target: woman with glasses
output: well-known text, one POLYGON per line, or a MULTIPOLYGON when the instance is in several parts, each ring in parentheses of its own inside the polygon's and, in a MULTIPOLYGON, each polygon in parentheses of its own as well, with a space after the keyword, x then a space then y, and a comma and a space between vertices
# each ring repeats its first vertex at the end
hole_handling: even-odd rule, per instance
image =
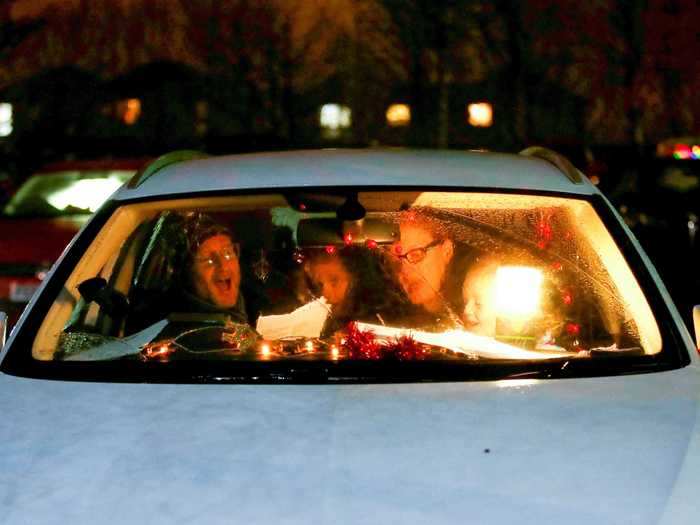
POLYGON ((185 227, 188 249, 188 256, 183 281, 184 286, 181 295, 183 304, 179 305, 182 311, 205 313, 227 313, 235 323, 248 323, 243 297, 240 292, 241 278, 241 270, 239 261, 240 251, 239 245, 234 239, 233 232, 206 215, 198 214, 187 222, 185 227))
POLYGON ((455 287, 451 276, 464 273, 454 271, 454 265, 458 259, 457 248, 449 233, 440 221, 424 213, 416 211, 407 211, 400 219, 400 239, 392 246, 390 259, 394 264, 394 272, 397 280, 407 299, 417 309, 410 324, 425 326, 431 325, 440 326, 460 324, 455 306, 459 302, 457 296, 461 290, 461 284, 455 287))

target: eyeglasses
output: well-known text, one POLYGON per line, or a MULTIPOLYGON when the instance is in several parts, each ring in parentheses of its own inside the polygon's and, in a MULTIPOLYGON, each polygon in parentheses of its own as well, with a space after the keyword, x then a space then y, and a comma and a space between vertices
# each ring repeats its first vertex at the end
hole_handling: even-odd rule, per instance
POLYGON ((230 248, 226 248, 219 252, 215 252, 206 257, 196 258, 193 260, 198 264, 207 268, 214 267, 218 263, 228 262, 239 257, 240 253, 240 247, 238 243, 233 243, 230 248))
POLYGON ((424 260, 427 255, 428 250, 443 243, 442 239, 438 240, 435 240, 428 244, 422 247, 414 248, 402 254, 394 253, 394 256, 400 260, 404 260, 411 264, 417 264, 424 260))

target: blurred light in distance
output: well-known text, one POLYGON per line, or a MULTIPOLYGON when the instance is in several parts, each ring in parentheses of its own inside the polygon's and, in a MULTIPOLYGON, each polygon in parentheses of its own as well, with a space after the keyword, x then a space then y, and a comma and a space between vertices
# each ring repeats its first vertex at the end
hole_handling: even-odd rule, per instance
POLYGON ((122 185, 122 181, 116 177, 108 177, 110 178, 87 179, 78 180, 69 186, 58 191, 47 197, 48 202, 57 209, 62 211, 69 207, 94 212, 101 206, 108 197, 122 185))
POLYGON ((117 106, 117 112, 121 120, 128 125, 133 125, 139 118, 141 114, 141 103, 139 99, 131 98, 119 102, 117 106))
POLYGON ((0 137, 4 137, 8 136, 12 133, 13 129, 13 108, 11 104, 7 103, 0 103, 0 137))
POLYGON ((351 111, 349 107, 337 104, 326 104, 322 106, 320 113, 320 124, 323 129, 335 130, 349 128, 351 124, 351 111))
POLYGON ((467 115, 469 124, 476 127, 490 127, 493 123, 493 109, 491 104, 487 102, 471 103, 467 107, 467 115))
MULTIPOLYGON (((700 145, 691 145, 679 143, 673 146, 672 154, 673 158, 681 160, 687 160, 691 159, 695 160, 700 159, 700 145)), ((666 151, 661 150, 663 154, 666 151)))
POLYGON ((407 126, 410 122, 411 119, 410 106, 403 104, 391 104, 386 112, 386 118, 388 125, 394 127, 407 126))
POLYGON ((543 275, 541 270, 535 268, 523 266, 502 266, 497 269, 494 291, 497 312, 502 316, 521 319, 533 316, 539 311, 543 275))

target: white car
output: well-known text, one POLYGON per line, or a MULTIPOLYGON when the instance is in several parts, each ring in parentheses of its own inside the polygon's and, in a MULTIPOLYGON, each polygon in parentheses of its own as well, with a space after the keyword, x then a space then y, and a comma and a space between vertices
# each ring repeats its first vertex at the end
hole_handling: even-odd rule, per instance
POLYGON ((700 517, 699 357, 695 345, 648 258, 605 197, 565 159, 548 150, 533 147, 518 155, 458 151, 334 150, 209 157, 180 152, 158 159, 113 195, 79 233, 49 273, 2 349, 0 384, 0 523, 439 523, 692 524, 700 517))

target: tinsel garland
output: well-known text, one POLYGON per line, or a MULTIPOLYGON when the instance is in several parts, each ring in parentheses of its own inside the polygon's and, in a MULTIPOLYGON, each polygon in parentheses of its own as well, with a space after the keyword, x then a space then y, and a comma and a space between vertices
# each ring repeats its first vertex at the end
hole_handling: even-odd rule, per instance
POLYGON ((341 344, 346 351, 348 359, 378 359, 382 357, 382 350, 381 346, 377 340, 373 331, 363 331, 358 328, 356 323, 350 323, 347 328, 347 332, 341 344))
POLYGON ((390 341, 379 341, 371 330, 363 331, 358 328, 356 323, 349 323, 342 345, 349 359, 368 359, 372 360, 385 359, 394 359, 403 361, 426 359, 430 352, 428 347, 418 342, 407 334, 390 341))

